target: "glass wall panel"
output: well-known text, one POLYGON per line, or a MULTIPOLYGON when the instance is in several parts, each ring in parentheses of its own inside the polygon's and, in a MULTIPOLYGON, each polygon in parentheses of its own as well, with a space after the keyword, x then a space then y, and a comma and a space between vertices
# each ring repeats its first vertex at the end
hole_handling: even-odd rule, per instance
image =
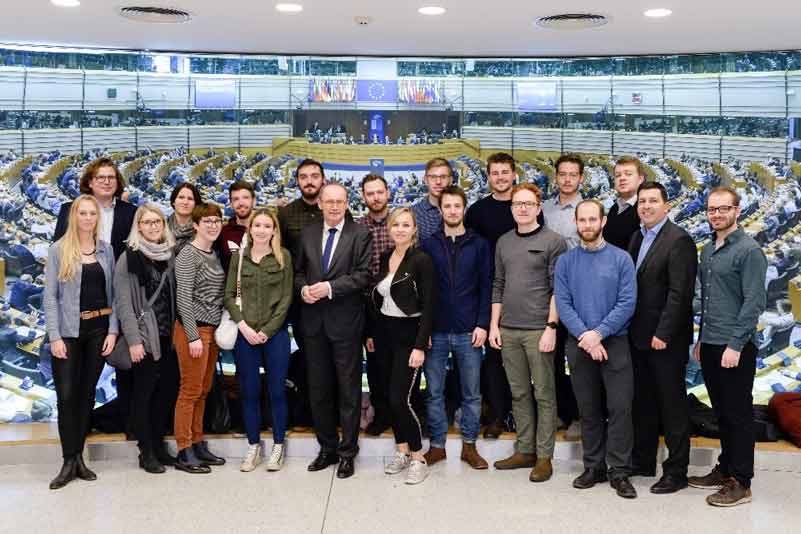
POLYGON ((187 72, 189 67, 189 60, 184 56, 165 54, 156 54, 144 53, 139 56, 138 70, 141 72, 151 72, 179 74, 187 72))
POLYGON ((649 75, 660 75, 665 73, 665 58, 662 56, 636 56, 634 57, 622 57, 614 58, 614 74, 622 76, 649 75))
POLYGON ((700 74, 719 73, 721 69, 721 59, 719 54, 700 54, 696 55, 676 55, 666 56, 664 60, 665 74, 700 74))
POLYGON ((22 128, 24 116, 24 112, 20 111, 4 111, 0 110, 0 129, 18 129, 22 128))
POLYGON ((187 124, 188 110, 155 110, 149 109, 138 114, 137 123, 138 126, 181 126, 187 124))
POLYGON ((724 135, 734 136, 777 138, 787 137, 789 134, 789 123, 787 119, 781 118, 749 117, 724 117, 722 120, 724 131, 724 135))
POLYGON ((562 75, 564 71, 564 61, 560 59, 545 59, 543 60, 519 61, 514 61, 515 72, 515 76, 522 77, 557 76, 562 75))
POLYGON ((81 126, 87 128, 122 127, 132 127, 137 125, 138 112, 134 111, 120 110, 111 111, 107 110, 98 111, 94 110, 87 110, 82 113, 81 126))
POLYGON ((691 116, 665 116, 666 126, 666 133, 683 134, 708 135, 718 136, 723 134, 724 129, 721 117, 691 116))
POLYGON ((510 77, 515 76, 515 64, 510 60, 466 60, 465 65, 465 76, 470 77, 510 77))
POLYGON ((245 75, 285 75, 289 73, 289 62, 286 57, 258 58, 243 57, 240 63, 240 74, 245 75))
POLYGON ((217 57, 189 56, 190 73, 207 74, 224 74, 235 75, 239 74, 240 66, 240 59, 233 57, 217 57))
POLYGON ((47 129, 70 128, 79 128, 81 120, 82 111, 25 111, 22 118, 21 129, 47 129))
POLYGON ((584 59, 577 59, 565 60, 563 74, 570 76, 605 76, 613 74, 615 70, 614 62, 612 58, 588 58, 584 59))
POLYGON ((562 115, 559 113, 549 113, 525 112, 518 114, 518 119, 517 124, 520 126, 524 126, 540 128, 562 128, 562 115))
POLYGON ((594 113, 564 113, 564 127, 571 129, 604 130, 612 130, 614 126, 613 114, 604 110, 594 113))
POLYGON ((646 115, 620 114, 614 114, 614 129, 619 131, 653 133, 666 133, 666 124, 665 120, 662 116, 646 115))
POLYGON ((237 110, 230 109, 228 110, 190 110, 188 117, 188 123, 191 125, 213 125, 234 124, 238 124, 237 110))
POLYGON ((514 125, 515 121, 515 114, 511 112, 466 112, 464 119, 464 124, 470 126, 497 126, 510 127, 514 125))
POLYGON ((442 77, 447 76, 462 76, 464 73, 464 61, 411 61, 401 60, 397 62, 397 70, 398 76, 405 77, 413 77, 436 76, 442 77))
POLYGON ((289 122, 288 116, 289 112, 285 111, 269 110, 241 110, 239 113, 239 124, 248 125, 286 124, 289 122))
POLYGON ((721 72, 757 72, 784 71, 787 67, 787 58, 788 54, 784 52, 749 52, 745 53, 725 53, 721 54, 722 61, 721 72))
POLYGON ((82 65, 85 70, 125 71, 134 72, 137 70, 139 63, 139 54, 108 53, 86 54, 82 55, 82 65))

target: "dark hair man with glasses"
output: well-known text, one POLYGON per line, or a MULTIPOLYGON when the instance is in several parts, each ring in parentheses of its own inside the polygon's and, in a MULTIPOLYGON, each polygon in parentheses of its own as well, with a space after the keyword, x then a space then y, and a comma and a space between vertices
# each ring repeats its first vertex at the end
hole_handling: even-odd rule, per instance
POLYGON ((756 349, 755 338, 758 319, 766 306, 765 280, 767 260, 760 246, 737 225, 740 209, 740 196, 730 187, 718 187, 711 190, 707 200, 707 218, 716 236, 706 244, 701 252, 698 276, 700 292, 694 305, 701 315, 700 334, 693 351, 694 358, 700 361, 708 393, 720 427, 721 453, 713 470, 705 476, 688 478, 691 487, 719 490, 705 499, 709 505, 728 507, 751 501, 751 480, 754 474, 754 429, 752 392, 756 368, 756 349))
POLYGON ((439 198, 444 188, 452 184, 453 180, 453 174, 452 169, 448 161, 442 158, 434 158, 427 162, 425 170, 425 180, 428 190, 428 194, 411 207, 417 222, 419 242, 423 241, 442 228, 442 216, 439 206, 439 198))

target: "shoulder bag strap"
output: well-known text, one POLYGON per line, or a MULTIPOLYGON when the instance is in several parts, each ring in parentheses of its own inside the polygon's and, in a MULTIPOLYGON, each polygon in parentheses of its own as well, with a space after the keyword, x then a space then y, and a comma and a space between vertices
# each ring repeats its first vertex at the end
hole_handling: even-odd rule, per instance
POLYGON ((169 267, 162 273, 159 285, 153 295, 147 301, 143 307, 141 312, 138 318, 140 320, 145 314, 153 305, 155 301, 159 296, 161 292, 172 267, 169 267))
POLYGON ((242 238, 239 249, 239 259, 237 271, 236 298, 236 304, 241 311, 242 307, 241 296, 241 277, 242 267, 244 256, 244 251, 247 244, 247 233, 242 238))

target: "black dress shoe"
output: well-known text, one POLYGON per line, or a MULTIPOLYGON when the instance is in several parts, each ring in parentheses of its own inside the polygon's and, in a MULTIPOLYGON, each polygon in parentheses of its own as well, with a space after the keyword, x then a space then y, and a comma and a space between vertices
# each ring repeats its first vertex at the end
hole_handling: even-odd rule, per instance
POLYGON ((154 452, 155 456, 159 463, 165 466, 173 466, 176 461, 176 457, 172 456, 169 452, 167 445, 163 440, 155 445, 153 453, 154 452))
POLYGON ((631 484, 628 477, 620 477, 611 480, 610 483, 611 487, 614 488, 619 496, 628 499, 632 499, 638 497, 635 488, 631 484))
POLYGON ((486 426, 483 432, 483 439, 497 439, 505 430, 503 422, 499 421, 494 421, 486 426))
POLYGON ((341 458, 336 473, 337 478, 344 479, 353 476, 354 472, 354 458, 341 458))
POLYGON ((650 492, 656 494, 665 494, 674 493, 680 490, 688 487, 688 481, 686 476, 684 477, 665 474, 654 484, 650 488, 650 492))
POLYGON ((597 470, 586 468, 582 474, 573 481, 573 487, 579 489, 587 489, 592 488, 595 484, 607 481, 607 474, 605 470, 597 470))
POLYGON ((311 472, 319 471, 325 469, 330 466, 339 463, 339 458, 337 454, 333 453, 320 452, 313 462, 310 463, 307 469, 311 472))
POLYGON ((76 462, 74 457, 64 459, 62 467, 58 475, 50 482, 49 487, 52 490, 60 489, 76 478, 76 462))
POLYGON ((226 463, 225 459, 217 456, 210 452, 206 441, 201 441, 201 442, 193 444, 192 448, 198 460, 202 463, 209 466, 220 466, 226 463))
POLYGON ((390 428, 390 425, 383 422, 375 420, 366 426, 365 433, 371 436, 380 436, 384 432, 390 428))
POLYGON ((97 480, 97 475, 85 465, 82 454, 78 454, 75 458, 76 468, 76 476, 83 480, 89 481, 93 481, 97 480))
POLYGON ((158 461, 155 455, 152 451, 144 451, 139 454, 138 460, 139 462, 139 467, 149 473, 156 474, 164 473, 166 471, 164 466, 158 461))
POLYGON ((174 465, 175 469, 194 474, 204 474, 211 473, 211 469, 209 466, 202 464, 198 458, 195 456, 192 446, 179 451, 177 459, 174 465))

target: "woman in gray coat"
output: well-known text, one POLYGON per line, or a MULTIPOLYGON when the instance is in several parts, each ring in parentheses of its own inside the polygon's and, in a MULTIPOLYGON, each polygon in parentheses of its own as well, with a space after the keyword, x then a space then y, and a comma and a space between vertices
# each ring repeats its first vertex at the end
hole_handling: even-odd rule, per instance
POLYGON ((169 416, 174 408, 178 384, 178 367, 171 340, 171 331, 175 316, 174 296, 175 288, 173 249, 175 242, 163 214, 155 204, 144 204, 137 209, 125 250, 119 258, 114 276, 115 306, 119 317, 121 330, 128 344, 132 363, 133 389, 132 423, 140 451, 139 466, 149 473, 165 473, 164 465, 173 465, 175 460, 168 452, 164 442, 169 416), (146 304, 153 298, 152 307, 146 304))

